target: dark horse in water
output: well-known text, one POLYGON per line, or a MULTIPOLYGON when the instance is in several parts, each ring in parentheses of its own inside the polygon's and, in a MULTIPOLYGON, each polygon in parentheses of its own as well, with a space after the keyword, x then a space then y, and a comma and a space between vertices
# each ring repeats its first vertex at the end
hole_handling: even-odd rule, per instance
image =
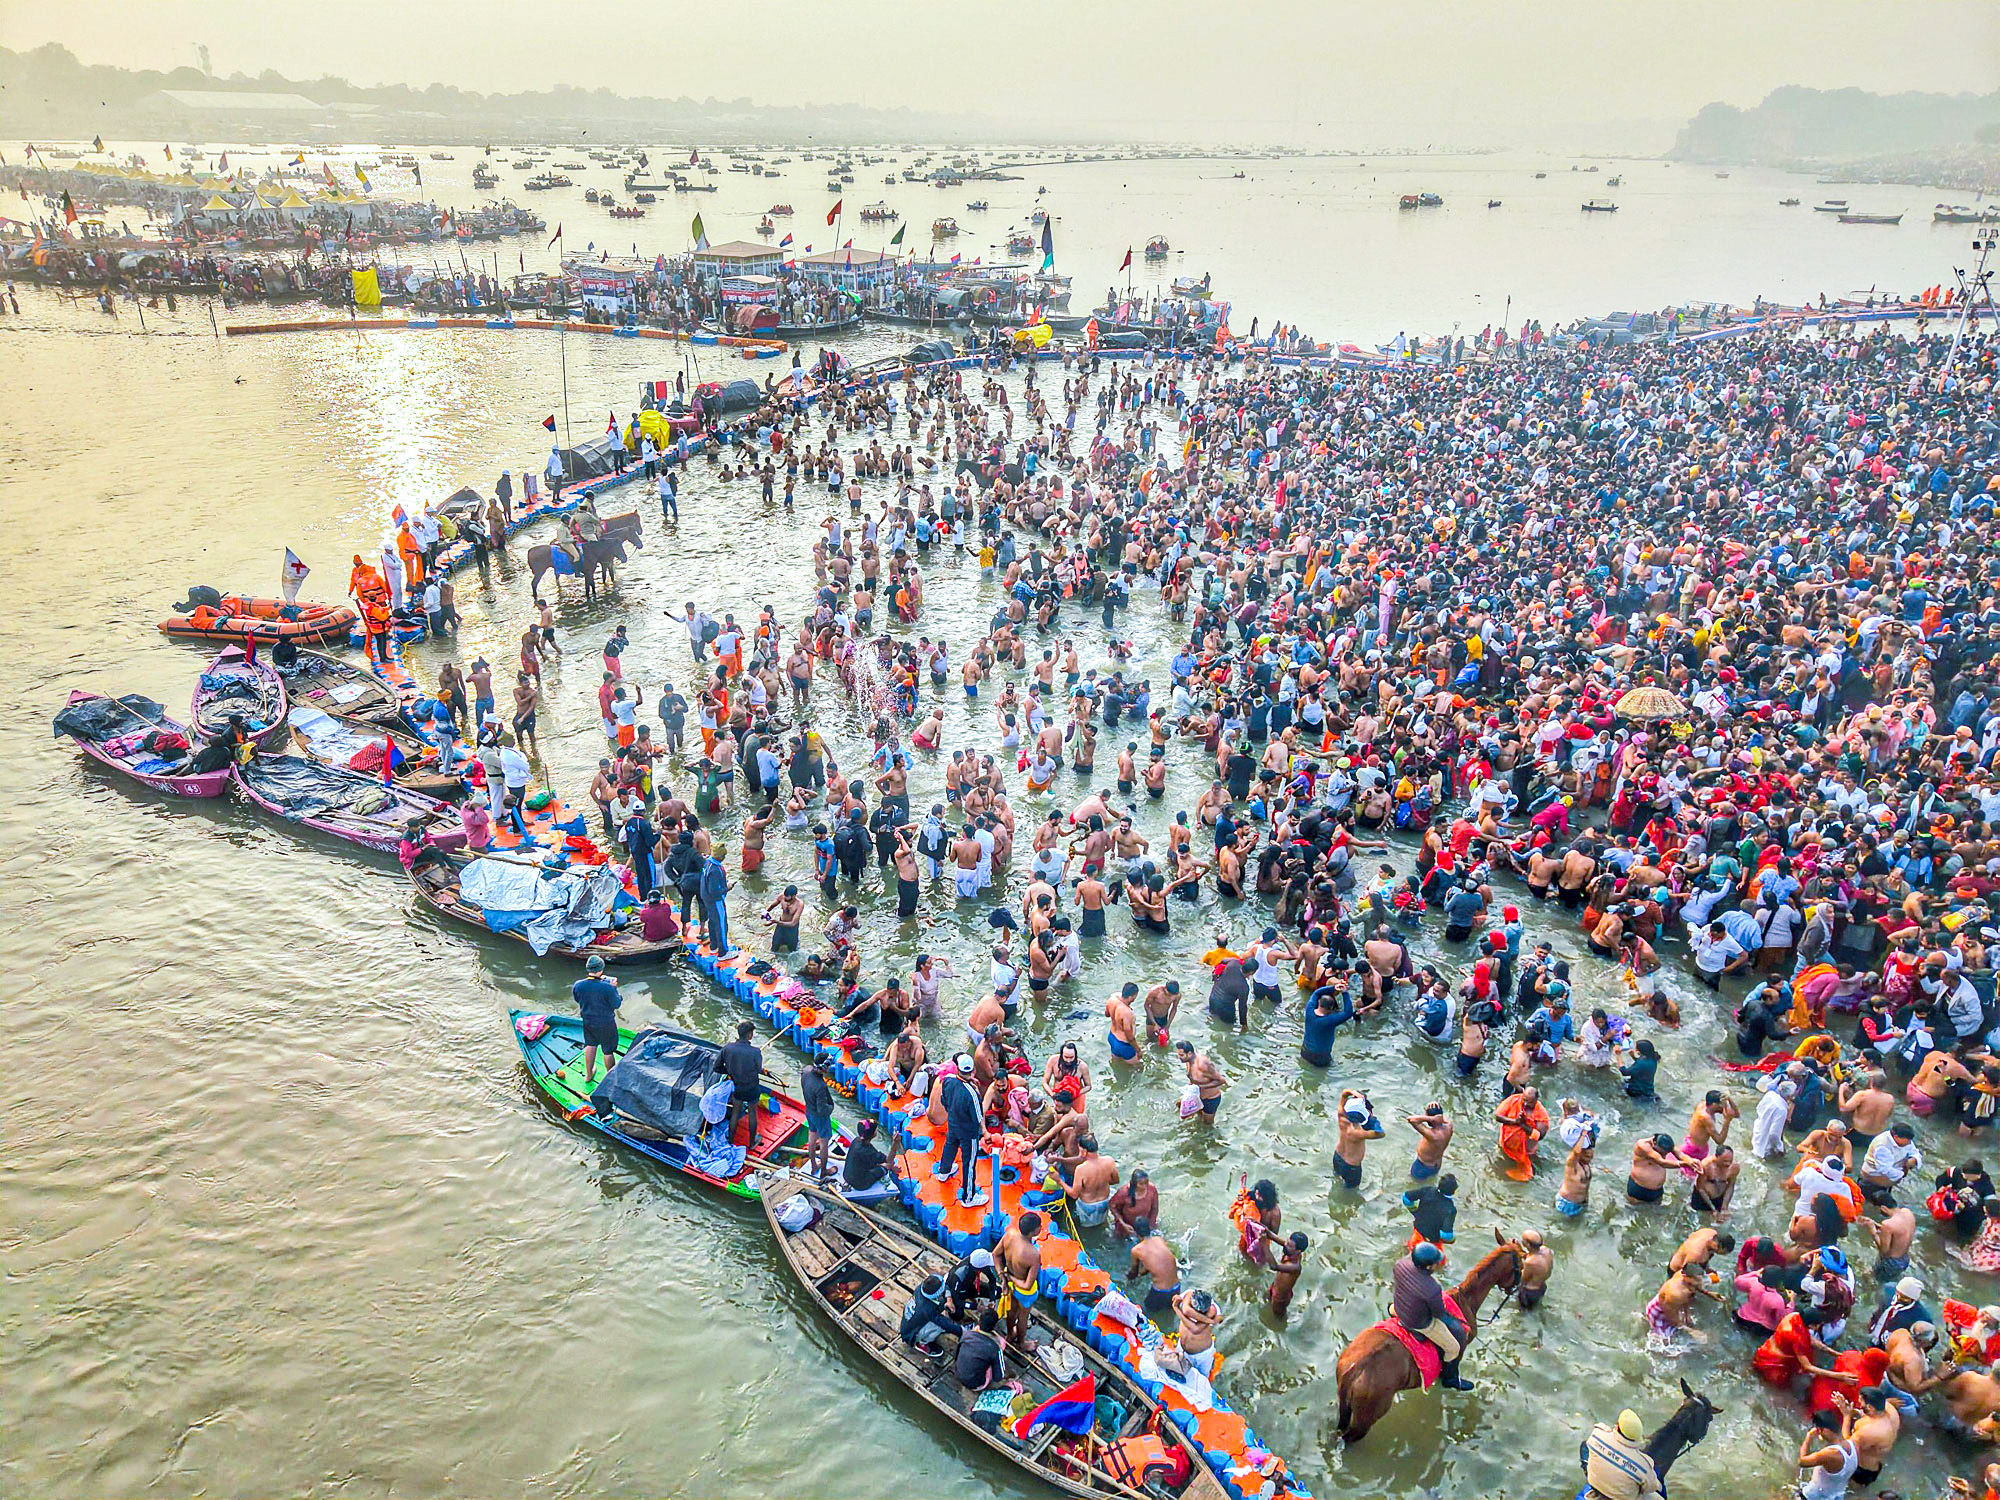
MULTIPOLYGON (((594 601, 597 590, 597 574, 601 568, 606 589, 616 585, 615 564, 625 561, 627 545, 637 547, 643 544, 638 513, 632 512, 603 518, 599 535, 582 541, 582 557, 576 560, 574 570, 584 581, 586 602, 594 601)), ((549 545, 538 545, 528 549, 527 558, 531 574, 531 597, 538 599, 539 582, 544 575, 555 571, 555 548, 549 545)), ((559 591, 561 573, 557 573, 559 591)))
MULTIPOLYGON (((1664 1481, 1675 1462, 1705 1438, 1712 1422, 1721 1410, 1682 1379, 1679 1384, 1685 1399, 1666 1422, 1649 1436, 1643 1446, 1664 1491, 1664 1481)), ((1599 1493, 1586 1483, 1575 1500, 1600 1500, 1599 1493)), ((1579 1446, 1579 1459, 1587 1474, 1589 1463, 1588 1440, 1579 1446)))
MULTIPOLYGON (((1378 1323, 1364 1330, 1345 1346, 1337 1362, 1338 1419, 1340 1434, 1346 1444, 1358 1443, 1389 1409, 1398 1392, 1419 1387, 1422 1376, 1412 1354, 1394 1334, 1378 1323)), ((1451 1293, 1468 1323, 1467 1347, 1477 1335, 1480 1308, 1488 1295, 1498 1287, 1510 1294, 1519 1287, 1526 1253, 1518 1241, 1506 1240, 1495 1228, 1496 1248, 1486 1253, 1451 1293)))

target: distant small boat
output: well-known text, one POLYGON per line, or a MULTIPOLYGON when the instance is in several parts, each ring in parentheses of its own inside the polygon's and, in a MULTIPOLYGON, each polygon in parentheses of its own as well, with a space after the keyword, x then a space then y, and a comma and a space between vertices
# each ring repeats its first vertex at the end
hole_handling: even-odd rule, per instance
POLYGON ((1791 207, 1800 205, 1801 200, 1795 197, 1790 197, 1779 200, 1779 206, 1791 207))
POLYGON ((1616 188, 1622 185, 1622 176, 1615 175, 1607 178, 1605 186, 1612 188, 1616 188))
POLYGON ((966 205, 967 212, 983 212, 988 210, 988 203, 984 199, 971 202, 966 205))
POLYGON ((1399 197, 1398 206, 1402 211, 1441 206, 1443 201, 1440 195, 1428 192, 1419 194, 1404 194, 1399 197))
POLYGON ((1838 222, 1845 224, 1880 225, 1891 226, 1900 224, 1903 214, 1899 213, 1892 215, 1887 214, 1850 212, 1839 214, 1838 222))
POLYGON ((1962 205, 1949 205, 1940 203, 1934 207, 1933 222, 1949 224, 1970 223, 1988 223, 2000 221, 2000 209, 1990 208, 1982 210, 1962 205))
POLYGON ((1546 178, 1547 174, 1548 173, 1539 171, 1534 174, 1535 179, 1540 180, 1546 178))
POLYGON ((1498 199, 1489 199, 1486 206, 1490 209, 1502 206, 1502 200, 1498 199))
POLYGON ((1169 243, 1165 236, 1159 235, 1149 239, 1144 249, 1144 258, 1150 261, 1155 260, 1163 260, 1168 257, 1170 248, 1169 243))
POLYGON ((1614 202, 1599 199, 1586 201, 1581 206, 1581 211, 1588 213, 1613 213, 1617 211, 1619 206, 1614 202))
POLYGON ((1725 170, 1723 171, 1718 171, 1713 174, 1716 179, 1727 179, 1731 174, 1725 170))
POLYGON ((1842 214, 1848 212, 1848 201, 1844 199, 1828 199, 1814 206, 1814 211, 1842 214))

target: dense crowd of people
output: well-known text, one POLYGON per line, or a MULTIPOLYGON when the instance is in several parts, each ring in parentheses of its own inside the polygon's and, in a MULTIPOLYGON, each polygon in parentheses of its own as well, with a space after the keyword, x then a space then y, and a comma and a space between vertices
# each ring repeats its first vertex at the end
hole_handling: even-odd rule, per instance
MULTIPOLYGON (((1975 1471, 2000 1431, 2000 1311, 1936 1297, 1921 1272, 1952 1255, 1974 1274, 2000 1274, 2000 1194, 1978 1156, 2000 1110, 2000 1022, 1987 946, 2000 940, 2000 620, 1991 525, 2000 483, 1999 340, 1976 331, 1947 365, 1945 337, 1827 327, 1719 341, 1365 369, 1069 357, 1028 371, 1018 394, 993 372, 929 370, 757 413, 717 462, 773 495, 823 486, 828 513, 801 611, 681 609, 694 676, 652 694, 663 737, 618 709, 635 665, 615 640, 604 651, 609 758, 591 793, 633 863, 677 879, 735 823, 742 873, 757 873, 772 826, 812 836, 819 898, 792 883, 763 906, 773 951, 817 983, 875 1064, 927 1095, 952 1150, 991 1131, 1021 1135, 1063 1185, 1078 1224, 1126 1234, 1150 1312, 1181 1327, 1189 1356, 1212 1349, 1216 1299, 1182 1284, 1151 1179, 1119 1173, 1088 1108, 1153 1043, 1172 1046, 1191 1130, 1217 1118, 1231 1084, 1198 1029, 1298 1025, 1303 1066, 1331 1065, 1342 1029, 1411 1025, 1481 1100, 1476 1122, 1436 1101, 1378 1112, 1365 1079, 1342 1091, 1329 1173, 1353 1189, 1375 1141, 1408 1130, 1409 1252, 1393 1270, 1393 1313, 1457 1389, 1471 1336, 1436 1278, 1451 1249, 1463 1134, 1491 1132, 1497 1170, 1523 1182, 1548 1171, 1557 1223, 1590 1208, 1598 1150, 1628 1151, 1627 1213, 1685 1212, 1690 1230, 1636 1324, 1662 1352, 1698 1337, 1706 1299, 1751 1333, 1746 1368, 1799 1398, 1801 1492, 1824 1500, 1885 1470, 1906 1425, 1926 1423, 1975 1471), (1036 1066, 1009 1021, 1080 979, 1110 921, 1165 934, 1204 885, 1251 912, 1254 942, 1216 941, 1200 974, 1161 975, 1108 998, 1102 1070, 1068 1046, 1036 1066), (990 908, 992 957, 977 981, 927 958, 891 980, 861 977, 873 927, 958 903, 990 908), (926 627, 925 590, 975 564, 1004 597, 981 634, 949 643, 926 627), (1707 1079, 1669 1077, 1657 1044, 1694 1002, 1727 1019, 1732 1054, 1707 1079), (1688 1115, 1687 1129, 1613 1135, 1567 1091, 1577 1069, 1604 1069, 1635 1104, 1688 1115), (1631 1003, 1572 1007, 1577 977, 1536 933, 1570 922, 1631 1003), (1740 1173, 1775 1173, 1797 1205, 1782 1221, 1727 1228, 1740 1173), (1148 662, 1121 627, 1150 594, 1179 649, 1148 662), (867 745, 835 749, 814 699, 837 690, 859 707, 867 745), (992 726, 978 742, 952 745, 943 703, 961 694, 992 726), (1198 786, 1175 785, 1166 752, 1178 742, 1213 764, 1198 786), (1416 929, 1463 962, 1418 963, 1416 929), (1174 809, 1164 837, 1137 831, 1152 803, 1174 809), (977 992, 947 1020, 941 979, 977 992), (871 509, 861 479, 880 474, 895 487, 871 509)), ((1304 1262, 1269 1181, 1248 1182, 1229 1215, 1282 1314, 1304 1262)), ((1590 1434, 1586 1478, 1606 1500, 1661 1492, 1630 1411, 1590 1434)), ((1512 1290, 1523 1309, 1549 1295, 1556 1248, 1534 1231, 1513 1242, 1512 1290)))

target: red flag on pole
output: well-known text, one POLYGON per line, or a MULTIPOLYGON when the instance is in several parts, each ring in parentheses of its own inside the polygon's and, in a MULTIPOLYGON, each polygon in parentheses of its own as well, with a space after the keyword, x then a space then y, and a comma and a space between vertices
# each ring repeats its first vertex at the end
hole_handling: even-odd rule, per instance
POLYGON ((1120 272, 1129 269, 1132 264, 1132 252, 1129 247, 1119 268, 1120 272))
POLYGON ((827 226, 833 226, 841 214, 844 202, 844 198, 836 200, 835 204, 829 211, 826 217, 827 226))

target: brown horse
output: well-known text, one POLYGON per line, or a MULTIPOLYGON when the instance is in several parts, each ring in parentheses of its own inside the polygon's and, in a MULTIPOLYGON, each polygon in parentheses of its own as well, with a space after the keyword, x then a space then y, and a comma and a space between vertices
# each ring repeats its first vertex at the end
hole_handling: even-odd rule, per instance
MULTIPOLYGON (((636 511, 603 518, 599 536, 583 541, 582 557, 575 570, 584 580, 586 603, 595 600, 597 586, 596 575, 601 568, 606 589, 616 585, 615 564, 624 561, 626 545, 641 546, 643 542, 639 517, 636 511)), ((554 571, 555 549, 548 544, 528 548, 527 559, 531 574, 531 598, 537 599, 540 578, 554 571)), ((561 574, 556 574, 558 592, 561 574)))
MULTIPOLYGON (((1338 1418, 1341 1437, 1346 1444, 1358 1443, 1387 1412, 1398 1392, 1419 1387, 1422 1377, 1413 1357, 1398 1337, 1373 1324, 1348 1343, 1337 1361, 1338 1418)), ((1490 1292, 1499 1287, 1510 1293, 1519 1286, 1526 1253, 1518 1242, 1505 1239, 1495 1228, 1496 1249, 1488 1252, 1450 1293, 1468 1321, 1467 1346, 1477 1335, 1480 1308, 1490 1292)))

